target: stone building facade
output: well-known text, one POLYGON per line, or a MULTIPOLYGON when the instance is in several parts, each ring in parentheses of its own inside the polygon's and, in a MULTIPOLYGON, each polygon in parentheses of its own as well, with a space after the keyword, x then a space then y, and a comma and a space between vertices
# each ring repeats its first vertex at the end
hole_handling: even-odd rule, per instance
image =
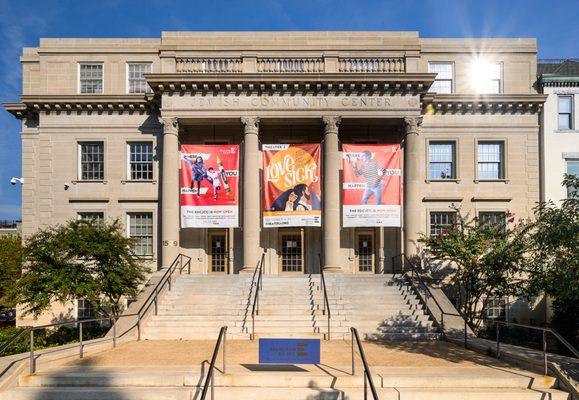
POLYGON ((119 218, 127 224, 127 234, 139 238, 141 251, 156 267, 168 266, 179 252, 193 257, 193 273, 215 273, 214 262, 226 263, 225 274, 252 271, 265 251, 265 274, 280 274, 283 234, 299 238, 302 273, 318 273, 320 266, 329 272, 361 274, 362 255, 366 255, 364 273, 391 272, 395 266, 394 255, 416 253, 418 235, 434 233, 452 220, 451 204, 490 220, 500 220, 508 210, 523 219, 539 199, 539 115, 546 96, 537 93, 534 86, 537 69, 537 51, 535 39, 427 39, 414 32, 163 32, 160 39, 40 39, 40 46, 22 50, 23 86, 21 102, 5 104, 7 110, 22 120, 23 168, 23 235, 28 235, 37 229, 78 217, 119 218), (322 228, 275 229, 261 227, 260 186, 260 143, 321 143, 323 163, 323 217, 322 228), (180 144, 241 144, 240 229, 179 229, 179 154, 180 144), (402 181, 403 191, 401 228, 342 228, 340 202, 341 144, 401 144, 403 151, 402 181), (224 244, 216 252, 214 241, 224 244))

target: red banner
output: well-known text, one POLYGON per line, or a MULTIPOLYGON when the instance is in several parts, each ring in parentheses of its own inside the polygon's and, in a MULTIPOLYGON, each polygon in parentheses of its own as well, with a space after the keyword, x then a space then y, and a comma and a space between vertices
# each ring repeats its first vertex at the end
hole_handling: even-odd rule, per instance
POLYGON ((235 227, 239 227, 238 208, 239 145, 181 145, 180 185, 181 225, 184 228, 235 227))
POLYGON ((343 144, 343 185, 342 190, 343 210, 343 227, 400 227, 400 208, 401 200, 400 189, 401 181, 400 158, 400 148, 399 144, 387 145, 349 145, 343 144))
POLYGON ((263 227, 321 226, 321 181, 320 148, 319 144, 275 144, 275 145, 262 145, 263 163, 263 227))

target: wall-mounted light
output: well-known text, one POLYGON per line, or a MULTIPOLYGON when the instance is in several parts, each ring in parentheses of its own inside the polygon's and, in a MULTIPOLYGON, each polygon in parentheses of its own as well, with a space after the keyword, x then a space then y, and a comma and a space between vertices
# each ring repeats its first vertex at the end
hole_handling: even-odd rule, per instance
POLYGON ((17 183, 24 184, 24 180, 25 179, 21 178, 12 177, 10 180, 10 184, 12 185, 16 185, 17 183))

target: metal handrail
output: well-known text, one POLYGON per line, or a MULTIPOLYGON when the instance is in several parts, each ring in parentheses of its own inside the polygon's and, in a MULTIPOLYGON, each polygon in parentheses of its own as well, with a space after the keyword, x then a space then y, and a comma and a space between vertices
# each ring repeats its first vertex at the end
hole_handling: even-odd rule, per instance
POLYGON ((225 374, 226 372, 226 340, 227 326, 223 326, 220 330, 216 343, 207 374, 205 380, 200 398, 200 400, 205 400, 209 385, 211 385, 211 399, 214 399, 214 372, 216 360, 221 346, 221 342, 223 341, 223 369, 222 373, 225 374))
POLYGON ((547 340, 547 334, 552 334, 557 339, 573 354, 575 358, 579 358, 579 351, 575 348, 564 338, 558 333, 551 328, 547 327, 542 327, 512 322, 493 319, 483 318, 482 321, 495 324, 496 338, 496 358, 500 359, 500 325, 521 327, 542 332, 542 342, 543 364, 543 372, 545 376, 548 374, 548 363, 547 340))
POLYGON ((330 340, 331 332, 331 314, 329 300, 327 294, 327 290, 324 272, 321 260, 321 256, 319 253, 318 255, 320 272, 323 291, 324 301, 324 312, 327 316, 327 340, 330 340))
MULTIPOLYGON (((104 317, 88 319, 79 319, 31 327, 28 327, 12 336, 0 349, 0 355, 4 353, 16 340, 27 333, 30 337, 29 351, 30 357, 30 373, 34 374, 36 370, 36 365, 34 351, 34 332, 38 330, 76 324, 79 324, 79 346, 80 358, 83 358, 83 352, 84 348, 83 339, 83 324, 93 322, 112 321, 111 329, 113 332, 112 338, 103 340, 112 340, 114 348, 118 337, 122 337, 136 327, 137 329, 137 340, 141 340, 141 320, 147 313, 153 304, 155 307, 155 315, 158 311, 158 297, 161 292, 168 283, 170 291, 172 287, 172 275, 178 269, 181 274, 186 266, 190 275, 191 261, 190 257, 180 253, 171 264, 156 285, 154 289, 137 312, 133 313, 120 315, 116 321, 109 317, 104 317), (130 317, 137 317, 136 323, 129 327, 121 334, 117 336, 116 325, 119 319, 130 317), (183 264, 183 258, 188 259, 183 264)), ((65 350, 59 349, 55 351, 65 350)))
MULTIPOLYGON (((512 322, 499 320, 495 319, 481 318, 482 321, 495 324, 496 338, 496 359, 500 358, 500 325, 511 326, 515 326, 543 332, 542 338, 543 368, 544 375, 547 375, 548 371, 547 334, 551 333, 560 342, 577 358, 579 358, 579 352, 563 337, 551 328, 547 327, 542 327, 512 322)), ((413 262, 403 253, 399 255, 392 257, 393 262, 396 257, 402 257, 410 264, 412 273, 412 284, 415 277, 420 282, 441 312, 441 321, 440 326, 442 335, 445 336, 444 327, 444 316, 458 316, 463 318, 465 327, 464 330, 464 347, 468 348, 467 319, 459 310, 458 314, 448 313, 443 310, 439 303, 433 295, 429 287, 424 280, 413 262)), ((401 272, 405 273, 403 267, 401 272)))
POLYGON ((257 280, 254 284, 255 290, 253 302, 252 307, 252 314, 251 312, 252 320, 252 327, 251 340, 255 340, 255 316, 259 314, 259 292, 262 287, 263 264, 264 262, 265 252, 263 252, 257 268, 257 274, 258 272, 257 280))
MULTIPOLYGON (((425 281, 415 264, 403 253, 401 253, 392 257, 393 266, 395 258, 400 257, 401 259, 401 272, 410 283, 411 285, 415 287, 414 281, 415 277, 426 291, 426 301, 427 303, 430 297, 434 302, 439 310, 441 316, 439 325, 438 323, 435 317, 426 304, 428 312, 432 318, 439 326, 440 332, 445 337, 444 324, 444 319, 445 315, 448 316, 461 317, 464 321, 464 347, 466 348, 468 344, 467 342, 468 332, 468 325, 466 317, 459 311, 456 313, 449 313, 444 310, 425 281), (411 274, 409 277, 403 266, 405 265, 404 260, 410 265, 410 270, 411 274)), ((418 292, 418 294, 420 289, 416 288, 418 292)))
POLYGON ((365 354, 356 328, 351 327, 352 341, 352 375, 355 375, 354 342, 355 342, 358 348, 359 353, 361 358, 364 370, 364 399, 367 399, 367 385, 369 382, 371 392, 374 400, 379 400, 376 388, 374 384, 371 372, 365 356, 365 354))

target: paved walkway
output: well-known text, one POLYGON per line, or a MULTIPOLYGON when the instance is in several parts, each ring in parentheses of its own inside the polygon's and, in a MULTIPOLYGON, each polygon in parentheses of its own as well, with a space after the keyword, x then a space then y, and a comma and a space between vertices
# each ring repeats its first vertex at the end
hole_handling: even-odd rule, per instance
MULTIPOLYGON (((363 342, 364 349, 370 366, 398 367, 441 366, 445 367, 483 365, 507 367, 507 365, 492 358, 462 348, 458 345, 441 341, 418 342, 412 341, 386 341, 382 342, 363 342)), ((210 359, 215 345, 215 341, 142 341, 122 343, 115 349, 88 357, 73 363, 97 366, 148 366, 171 365, 196 366, 205 360, 210 359)), ((351 366, 351 342, 342 340, 321 341, 321 362, 326 365, 338 367, 351 366)), ((258 364, 258 342, 233 340, 227 340, 227 364, 258 364)), ((356 356, 357 364, 360 364, 359 356, 356 356)), ((220 354, 218 363, 222 363, 220 354)))

